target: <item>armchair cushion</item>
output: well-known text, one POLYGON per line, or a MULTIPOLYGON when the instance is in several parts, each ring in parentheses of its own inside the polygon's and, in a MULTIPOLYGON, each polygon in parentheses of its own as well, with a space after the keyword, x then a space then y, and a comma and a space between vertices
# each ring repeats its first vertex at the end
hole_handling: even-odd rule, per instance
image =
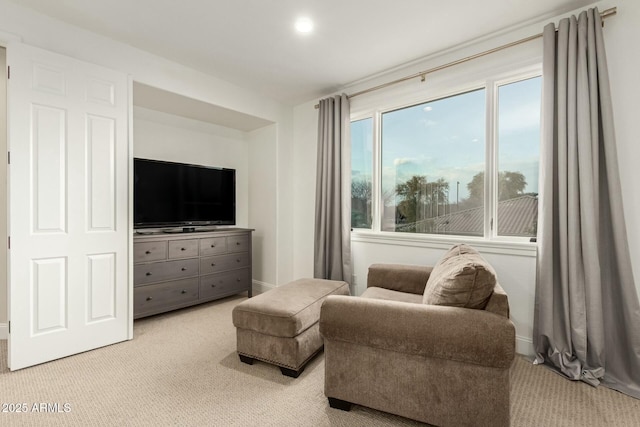
POLYGON ((422 304, 423 296, 417 294, 397 291, 385 288, 375 287, 369 287, 362 293, 361 298, 372 298, 385 300, 406 302, 418 304, 422 304))
POLYGON ((374 264, 369 267, 367 279, 367 287, 372 287, 389 289, 395 291, 420 295, 421 297, 424 293, 425 287, 433 267, 399 264, 374 264))
POLYGON ((423 298, 423 303, 433 305, 440 305, 484 310, 496 284, 496 275, 494 270, 474 248, 464 244, 460 244, 452 247, 433 268, 426 285, 423 298))

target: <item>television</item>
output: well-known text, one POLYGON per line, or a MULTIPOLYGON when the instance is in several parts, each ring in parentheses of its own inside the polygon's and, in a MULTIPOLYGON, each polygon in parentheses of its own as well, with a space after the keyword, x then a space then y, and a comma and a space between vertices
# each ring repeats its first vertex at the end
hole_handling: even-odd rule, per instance
POLYGON ((196 226, 217 225, 236 225, 235 192, 235 169, 220 168, 139 158, 134 158, 134 228, 150 228, 183 227, 183 231, 196 231, 196 226))

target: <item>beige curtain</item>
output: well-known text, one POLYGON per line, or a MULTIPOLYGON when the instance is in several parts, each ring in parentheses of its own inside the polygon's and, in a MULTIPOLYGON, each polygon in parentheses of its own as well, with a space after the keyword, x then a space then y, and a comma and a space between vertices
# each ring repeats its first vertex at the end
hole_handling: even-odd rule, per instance
POLYGON ((344 94, 321 100, 319 104, 318 145, 316 180, 315 229, 314 262, 314 277, 323 279, 351 281, 350 217, 351 213, 350 176, 350 147, 349 140, 350 118, 350 109, 348 97, 344 94))
POLYGON ((600 15, 595 8, 560 22, 556 33, 553 23, 544 28, 542 134, 540 192, 538 266, 534 325, 534 343, 537 363, 543 363, 574 380, 581 380, 593 385, 602 384, 640 399, 640 307, 631 268, 618 171, 611 99, 600 15))

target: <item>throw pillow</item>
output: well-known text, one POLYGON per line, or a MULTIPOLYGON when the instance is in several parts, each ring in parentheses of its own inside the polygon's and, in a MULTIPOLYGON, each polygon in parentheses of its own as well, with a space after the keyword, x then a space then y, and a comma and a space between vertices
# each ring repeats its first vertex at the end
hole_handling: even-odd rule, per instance
POLYGON ((497 281, 495 271, 474 248, 464 244, 460 244, 452 247, 438 262, 431 273, 426 285, 423 300, 425 304, 461 307, 476 309, 484 309, 492 293, 497 281))

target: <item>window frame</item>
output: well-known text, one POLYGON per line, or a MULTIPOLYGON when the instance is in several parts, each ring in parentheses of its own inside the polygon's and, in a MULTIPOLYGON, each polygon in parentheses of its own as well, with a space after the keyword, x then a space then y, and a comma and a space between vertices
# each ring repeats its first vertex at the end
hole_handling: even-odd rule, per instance
POLYGON ((515 249, 535 250, 535 243, 530 242, 531 237, 511 236, 498 236, 497 212, 499 143, 498 138, 498 91, 501 86, 542 76, 542 64, 540 58, 533 58, 527 63, 509 67, 497 67, 472 78, 470 72, 456 73, 450 78, 440 79, 436 84, 430 85, 430 78, 417 90, 410 90, 406 87, 395 90, 385 91, 385 96, 373 96, 358 105, 353 101, 350 122, 371 118, 373 142, 372 147, 372 228, 352 228, 352 234, 357 242, 384 239, 404 242, 411 245, 424 243, 443 244, 457 243, 464 241, 507 249, 511 252, 515 249), (382 215, 384 202, 382 196, 381 162, 382 148, 381 133, 382 117, 385 113, 466 93, 478 89, 485 89, 485 154, 484 225, 483 236, 467 236, 451 234, 406 233, 381 230, 382 215))
MULTIPOLYGON (((498 197, 499 193, 497 176, 499 176, 499 119, 499 101, 498 96, 500 87, 538 77, 542 78, 542 69, 537 72, 520 73, 501 79, 496 79, 492 81, 492 93, 494 100, 492 111, 492 140, 490 153, 488 153, 491 159, 491 169, 489 169, 491 182, 491 200, 493 204, 489 213, 490 217, 495 220, 490 228, 490 233, 485 235, 488 239, 497 241, 514 242, 530 241, 531 237, 517 236, 502 236, 498 235, 498 197)), ((538 166, 540 163, 540 158, 538 158, 538 166)), ((485 186, 487 181, 485 176, 485 186)), ((541 114, 540 120, 543 118, 541 114)), ((485 193, 485 201, 487 200, 485 193)), ((485 214, 485 220, 487 215, 485 214)))

